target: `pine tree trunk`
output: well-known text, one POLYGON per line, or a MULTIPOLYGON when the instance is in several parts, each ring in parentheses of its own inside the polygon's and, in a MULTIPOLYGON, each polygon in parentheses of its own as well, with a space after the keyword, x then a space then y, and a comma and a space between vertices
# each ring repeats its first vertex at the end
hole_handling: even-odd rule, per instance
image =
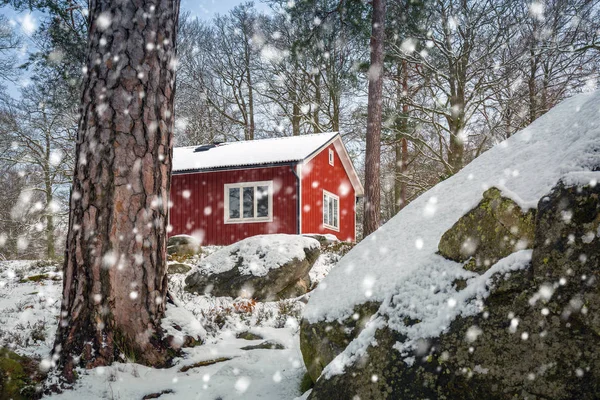
POLYGON ((62 311, 54 349, 58 365, 67 380, 73 381, 73 368, 79 365, 89 368, 112 363, 123 355, 137 362, 156 366, 166 364, 167 352, 161 342, 160 320, 163 316, 167 291, 166 266, 166 229, 172 153, 175 47, 179 8, 179 0, 141 0, 122 2, 106 0, 91 0, 89 4, 90 19, 87 70, 84 81, 70 209, 69 229, 65 261, 62 311))
POLYGON ((369 71, 367 128, 365 163, 365 196, 363 228, 363 237, 367 236, 379 228, 380 222, 380 150, 382 115, 382 94, 384 54, 383 50, 384 42, 385 0, 373 0, 372 31, 370 42, 370 54, 371 60, 369 71))

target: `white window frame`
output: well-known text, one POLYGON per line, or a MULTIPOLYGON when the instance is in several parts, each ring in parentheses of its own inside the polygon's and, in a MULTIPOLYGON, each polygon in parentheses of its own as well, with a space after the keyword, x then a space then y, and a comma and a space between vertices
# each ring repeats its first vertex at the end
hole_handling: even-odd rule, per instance
POLYGON ((334 153, 333 149, 329 149, 329 164, 332 166, 334 166, 334 153))
POLYGON ((241 224, 248 223, 271 222, 273 221, 273 181, 255 181, 253 182, 244 182, 225 184, 224 187, 224 224, 241 224), (268 186, 268 217, 256 217, 257 207, 257 200, 256 191, 258 186, 268 186), (254 189, 254 218, 244 218, 243 201, 243 188, 247 188, 252 186, 254 189), (241 191, 240 196, 240 218, 229 218, 229 190, 237 188, 241 191))
POLYGON ((323 223, 324 228, 332 230, 339 232, 340 218, 340 204, 338 196, 330 192, 323 190, 323 196, 322 205, 323 213, 322 217, 323 223), (325 222, 325 216, 328 211, 326 207, 326 196, 337 202, 337 212, 336 219, 338 223, 338 227, 333 225, 325 222))

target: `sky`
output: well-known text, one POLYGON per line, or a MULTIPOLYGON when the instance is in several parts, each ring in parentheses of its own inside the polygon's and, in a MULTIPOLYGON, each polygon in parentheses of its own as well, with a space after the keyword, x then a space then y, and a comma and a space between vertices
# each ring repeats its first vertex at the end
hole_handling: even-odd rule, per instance
MULTIPOLYGON (((24 45, 22 49, 14 55, 19 63, 25 62, 29 51, 34 47, 32 41, 28 39, 35 31, 40 21, 43 17, 42 13, 29 11, 15 12, 11 7, 0 7, 0 14, 9 18, 11 24, 23 37, 24 45)), ((238 5, 247 2, 242 0, 181 0, 181 12, 190 12, 192 17, 196 16, 201 19, 205 20, 209 20, 219 14, 225 14, 238 5)), ((11 82, 4 83, 8 90, 12 97, 19 97, 18 85, 28 82, 28 73, 23 71, 16 84, 11 82)), ((266 3, 258 1, 254 1, 255 6, 259 11, 268 12, 269 8, 266 3)))
MULTIPOLYGON (((181 10, 188 11, 202 19, 209 19, 213 17, 217 14, 224 14, 235 7, 237 5, 245 3, 245 1, 237 0, 181 0, 181 10)), ((267 11, 268 7, 266 4, 258 1, 254 1, 256 8, 262 11, 267 11)))

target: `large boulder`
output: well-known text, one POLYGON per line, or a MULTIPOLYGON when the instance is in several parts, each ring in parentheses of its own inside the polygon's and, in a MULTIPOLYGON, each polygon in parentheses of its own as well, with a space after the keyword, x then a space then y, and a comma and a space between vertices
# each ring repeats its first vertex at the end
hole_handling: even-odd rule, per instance
POLYGON ((319 243, 316 239, 295 235, 276 234, 278 235, 261 235, 248 238, 219 250, 204 259, 190 275, 185 280, 187 291, 215 296, 246 297, 262 301, 269 301, 300 296, 308 291, 310 282, 308 273, 320 253, 319 243))
POLYGON ((407 337, 387 325, 376 331, 375 342, 352 365, 346 366, 342 374, 334 374, 317 382, 309 399, 349 398, 372 399, 403 399, 426 398, 449 399, 512 399, 516 398, 539 399, 595 399, 600 398, 600 254, 600 185, 592 184, 581 186, 559 185, 539 203, 530 268, 513 271, 508 276, 496 274, 488 283, 492 292, 481 306, 481 312, 454 320, 442 336, 423 339, 420 346, 409 354, 394 351, 407 337))
POLYGON ((167 253, 172 256, 174 255, 181 256, 191 256, 202 253, 201 244, 199 239, 193 236, 181 234, 169 237, 167 245, 167 253))
POLYGON ((467 269, 478 272, 483 272, 499 260, 518 250, 531 248, 533 244, 533 238, 535 215, 535 209, 531 209, 525 212, 511 199, 503 197, 499 189, 492 187, 483 193, 483 199, 477 206, 462 217, 441 237, 438 247, 441 255, 448 259, 460 262, 471 261, 466 265, 467 269))
MULTIPOLYGON (((448 259, 463 263, 468 271, 484 272, 499 260, 518 250, 532 248, 534 232, 535 208, 525 212, 512 200, 502 196, 499 189, 492 187, 483 193, 483 198, 479 204, 463 216, 447 231, 443 234, 438 246, 440 254, 448 259)), ((324 367, 346 348, 349 343, 357 337, 368 321, 377 311, 381 303, 372 301, 355 306, 351 314, 342 320, 312 322, 304 319, 301 324, 300 340, 302 352, 307 371, 315 383, 324 367)), ((454 283, 463 289, 466 284, 466 280, 460 278, 454 283)), ((405 320, 409 323, 410 317, 405 320)))
POLYGON ((446 398, 593 398, 598 395, 594 386, 598 337, 598 315, 589 302, 596 302, 597 248, 572 246, 597 245, 597 185, 600 173, 600 126, 597 122, 600 92, 576 96, 555 107, 527 128, 482 154, 459 172, 424 193, 373 234, 369 235, 344 256, 312 293, 303 313, 301 328, 302 351, 312 377, 320 373, 311 398, 446 398), (363 314, 355 311, 370 303, 377 310, 357 329, 352 321, 363 314), (575 384, 588 385, 589 394, 575 384))

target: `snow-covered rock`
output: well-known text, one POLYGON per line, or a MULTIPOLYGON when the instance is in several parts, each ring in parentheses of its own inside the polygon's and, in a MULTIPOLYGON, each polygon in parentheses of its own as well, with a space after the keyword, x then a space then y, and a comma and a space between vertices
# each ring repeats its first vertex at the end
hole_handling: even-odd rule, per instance
MULTIPOLYGON (((343 397, 380 398, 382 392, 394 398, 455 398, 480 397, 499 389, 498 398, 510 396, 533 396, 534 388, 526 382, 550 389, 544 393, 545 398, 567 398, 577 379, 598 379, 600 364, 593 353, 576 352, 583 337, 595 349, 599 339, 572 330, 575 323, 564 320, 564 311, 589 302, 579 299, 597 295, 596 276, 599 250, 597 226, 583 226, 583 218, 570 229, 577 233, 568 235, 569 221, 575 221, 574 215, 587 214, 591 220, 600 223, 597 178, 592 171, 600 169, 600 92, 576 96, 562 103, 522 131, 483 154, 457 174, 436 186, 409 205, 388 223, 364 240, 348 253, 315 290, 305 309, 301 335, 314 339, 310 332, 325 326, 330 335, 354 330, 348 323, 364 320, 364 306, 377 310, 364 325, 342 340, 349 343, 334 360, 320 360, 322 368, 328 363, 309 398, 326 398, 332 394, 343 397), (514 253, 475 272, 465 270, 461 264, 438 255, 438 246, 443 235, 483 199, 483 193, 492 187, 498 188, 502 196, 515 202, 525 212, 551 201, 554 217, 543 228, 538 209, 533 250, 533 275, 530 268, 532 252, 514 247, 514 253), (530 302, 560 288, 564 279, 565 295, 557 299, 554 309, 539 304, 534 311, 530 302), (572 254, 563 263, 568 266, 549 279, 543 265, 558 264, 559 254, 572 254), (583 198, 566 203, 582 207, 580 211, 565 209, 561 198, 583 193, 594 201, 586 203, 583 198), (544 355, 533 359, 540 362, 537 369, 528 361, 525 368, 511 368, 520 361, 519 357, 531 357, 533 348, 544 355), (549 194, 561 177, 566 184, 578 183, 579 187, 560 196, 562 185, 549 194), (572 252, 568 243, 585 244, 585 239, 592 246, 572 252), (562 233, 549 245, 550 225, 562 233), (556 252, 540 258, 536 255, 549 246, 556 252), (520 331, 519 318, 528 319, 527 329, 520 331), (546 330, 542 320, 552 318, 552 329, 546 330), (593 286, 584 287, 577 282, 587 282, 593 274, 593 286), (450 392, 452 387, 461 388, 460 394, 450 392), (560 371, 560 367, 573 369, 566 374, 560 371), (577 354, 571 357, 564 356, 567 350, 577 354), (577 272, 583 266, 587 269, 581 274, 577 272), (549 377, 559 377, 558 383, 549 377)), ((307 368, 318 354, 307 360, 307 368)), ((591 320, 600 320, 596 313, 591 320)))
POLYGON ((167 251, 169 255, 190 256, 198 254, 202 252, 201 244, 201 240, 194 236, 182 234, 169 237, 167 245, 167 251))
POLYGON ((260 235, 248 238, 219 250, 202 260, 196 268, 186 279, 186 291, 217 296, 242 297, 251 298, 258 300, 268 300, 298 296, 308 291, 310 284, 308 273, 319 255, 320 249, 319 243, 316 239, 295 235, 276 234, 278 235, 260 235))

